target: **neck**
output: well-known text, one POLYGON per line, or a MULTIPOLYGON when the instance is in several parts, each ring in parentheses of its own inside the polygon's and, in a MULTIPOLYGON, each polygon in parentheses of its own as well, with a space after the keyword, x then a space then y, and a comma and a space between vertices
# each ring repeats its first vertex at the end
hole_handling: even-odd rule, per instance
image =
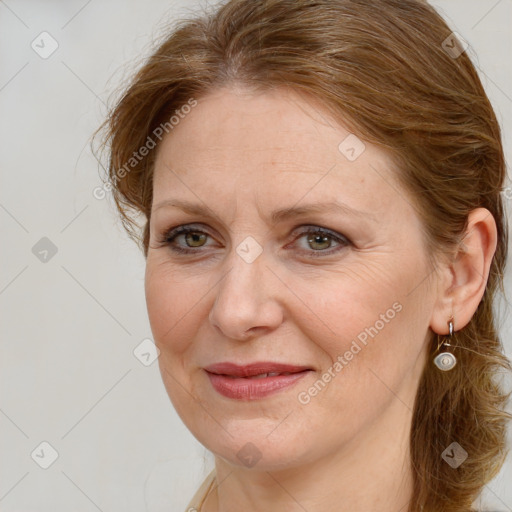
POLYGON ((395 399, 391 402, 386 413, 367 429, 328 456, 315 460, 311 463, 273 471, 258 471, 257 467, 249 469, 231 464, 216 456, 216 485, 202 507, 202 512, 232 512, 236 510, 244 510, 252 512, 296 511, 321 512, 331 511, 344 512, 364 512, 371 511, 388 512, 407 511, 412 494, 413 484, 409 445, 412 411, 399 400, 395 399))

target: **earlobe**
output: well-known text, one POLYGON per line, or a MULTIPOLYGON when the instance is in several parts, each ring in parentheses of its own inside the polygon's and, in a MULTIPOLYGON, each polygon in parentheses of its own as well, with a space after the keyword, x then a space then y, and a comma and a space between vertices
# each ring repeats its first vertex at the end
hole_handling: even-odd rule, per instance
POLYGON ((497 229, 495 221, 490 211, 484 208, 477 208, 470 212, 466 232, 453 259, 444 270, 443 276, 446 276, 439 287, 438 295, 430 326, 435 333, 442 334, 448 334, 447 320, 453 315, 455 330, 460 330, 469 323, 483 297, 485 290, 493 257, 495 253, 497 244, 497 229))

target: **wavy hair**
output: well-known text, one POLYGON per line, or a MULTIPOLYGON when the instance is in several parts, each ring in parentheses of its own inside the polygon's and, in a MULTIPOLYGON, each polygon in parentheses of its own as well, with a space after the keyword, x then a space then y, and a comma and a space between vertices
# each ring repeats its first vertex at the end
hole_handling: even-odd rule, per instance
MULTIPOLYGON (((131 160, 151 138, 158 147, 155 134, 172 117, 193 100, 223 86, 236 83, 259 90, 286 87, 315 98, 357 136, 382 148, 395 162, 397 175, 416 207, 422 223, 429 256, 450 255, 457 248, 467 228, 468 214, 476 207, 488 208, 496 221, 498 240, 483 298, 469 324, 454 334, 453 344, 462 348, 455 353, 460 363, 450 372, 439 372, 430 361, 424 368, 415 402, 410 442, 414 489, 409 512, 460 512, 469 510, 487 482, 497 475, 506 457, 506 428, 511 416, 505 409, 510 393, 504 391, 499 375, 512 370, 501 343, 492 306, 498 287, 504 294, 503 277, 508 245, 508 228, 502 195, 506 171, 499 124, 472 61, 441 16, 428 3, 418 0, 232 0, 178 22, 135 74, 103 124, 102 150, 108 148, 107 180, 124 227, 147 255, 152 197, 152 177, 156 151, 149 151, 143 159, 131 160), (450 467, 440 455, 455 440, 468 452, 468 458, 457 468, 450 467), (146 225, 140 227, 135 217, 142 214, 146 225)), ((438 338, 432 331, 431 354, 438 345, 438 338)))

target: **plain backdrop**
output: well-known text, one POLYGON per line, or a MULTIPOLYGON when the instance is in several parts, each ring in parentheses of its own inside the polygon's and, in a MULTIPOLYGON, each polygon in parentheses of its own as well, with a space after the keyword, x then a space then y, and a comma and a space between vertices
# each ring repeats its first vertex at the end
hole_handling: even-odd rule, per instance
MULTIPOLYGON (((89 139, 105 115, 107 100, 123 79, 132 73, 166 23, 199 7, 198 1, 156 0, 6 0, 0 2, 0 219, 2 230, 2 258, 0 268, 1 341, 0 422, 0 511, 5 512, 94 512, 165 512, 182 511, 213 464, 213 457, 189 432, 176 414, 162 384, 157 361, 147 366, 134 354, 141 342, 151 338, 143 291, 144 257, 121 229, 110 200, 96 200, 91 191, 101 183, 97 163, 90 150, 89 139)), ((512 0, 434 0, 453 29, 464 37, 502 125, 507 158, 511 155, 512 119, 512 30, 512 0)), ((500 475, 486 487, 480 505, 499 512, 512 511, 512 460, 510 455, 500 475)), ((510 305, 503 299, 500 308, 500 323, 508 354, 512 356, 510 305)), ((505 280, 508 293, 511 287, 510 267, 505 280)))

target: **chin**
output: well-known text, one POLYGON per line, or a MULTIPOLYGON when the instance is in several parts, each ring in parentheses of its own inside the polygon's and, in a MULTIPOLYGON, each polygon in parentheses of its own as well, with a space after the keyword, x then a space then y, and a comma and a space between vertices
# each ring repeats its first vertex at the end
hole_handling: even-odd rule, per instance
MULTIPOLYGON (((228 430, 229 434, 220 427, 213 434, 210 428, 206 433, 202 428, 200 432, 194 431, 194 435, 198 441, 216 456, 222 459, 231 465, 251 470, 276 471, 288 468, 308 461, 301 461, 302 457, 297 452, 298 447, 305 449, 304 436, 300 436, 296 442, 291 436, 284 440, 279 436, 273 439, 272 429, 268 429, 268 423, 254 420, 254 424, 244 430, 237 433, 228 430)), ((242 422, 241 428, 250 420, 242 422)))

